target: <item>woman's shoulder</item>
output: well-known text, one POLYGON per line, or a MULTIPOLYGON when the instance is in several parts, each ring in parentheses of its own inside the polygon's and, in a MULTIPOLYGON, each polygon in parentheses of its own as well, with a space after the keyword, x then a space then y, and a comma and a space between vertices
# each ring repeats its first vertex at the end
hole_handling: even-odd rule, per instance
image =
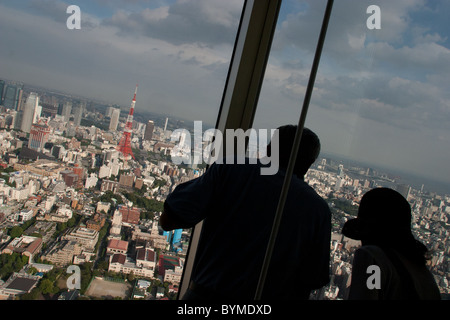
POLYGON ((354 258, 361 261, 361 260, 365 261, 365 264, 369 264, 378 266, 379 268, 384 270, 383 274, 388 271, 391 273, 395 273, 395 269, 392 264, 391 260, 386 253, 385 250, 378 246, 374 245, 365 245, 358 248, 355 252, 354 258))
POLYGON ((387 259, 386 253, 385 252, 381 247, 374 245, 364 245, 355 250, 355 255, 368 257, 368 256, 372 257, 376 260, 383 260, 387 259))

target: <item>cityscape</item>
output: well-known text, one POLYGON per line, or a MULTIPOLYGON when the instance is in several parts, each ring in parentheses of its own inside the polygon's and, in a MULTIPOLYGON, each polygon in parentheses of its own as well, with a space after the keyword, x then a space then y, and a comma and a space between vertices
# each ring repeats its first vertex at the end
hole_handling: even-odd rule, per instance
MULTIPOLYGON (((123 107, 12 81, 0 80, 0 173, 0 300, 111 300, 175 300, 178 293, 190 237, 190 230, 163 231, 158 223, 166 196, 179 184, 203 175, 206 164, 175 164, 171 159, 176 145, 171 138, 173 130, 192 127, 187 121, 166 115, 150 114, 135 111, 135 105, 139 98, 138 86, 129 91, 131 106, 123 107), (80 283, 72 282, 71 266, 78 266, 80 283)), ((361 243, 345 237, 340 232, 345 221, 356 214, 361 197, 370 189, 382 186, 391 187, 402 193, 411 205, 413 215, 412 228, 414 235, 428 247, 432 255, 429 265, 444 300, 449 298, 450 244, 450 190, 436 190, 425 184, 414 185, 406 183, 400 176, 366 165, 343 161, 331 155, 321 155, 308 172, 305 179, 327 202, 332 212, 332 240, 330 244, 331 280, 329 284, 311 295, 312 300, 346 300, 351 279, 352 255, 361 243)))

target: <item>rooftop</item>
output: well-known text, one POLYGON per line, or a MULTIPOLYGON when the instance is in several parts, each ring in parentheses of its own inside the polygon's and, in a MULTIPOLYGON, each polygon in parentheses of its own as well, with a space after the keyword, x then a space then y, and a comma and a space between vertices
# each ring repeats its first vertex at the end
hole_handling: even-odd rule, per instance
POLYGON ((20 275, 16 273, 14 273, 8 280, 6 286, 5 284, 5 289, 13 290, 18 291, 22 293, 28 292, 39 282, 38 278, 29 276, 20 275))
POLYGON ((128 248, 128 242, 123 240, 115 239, 111 239, 108 244, 108 248, 118 249, 121 250, 125 250, 125 252, 128 248))
POLYGON ((114 254, 111 259, 111 263, 118 263, 123 265, 126 261, 126 255, 120 254, 114 254))
POLYGON ((142 260, 154 262, 156 261, 156 255, 154 251, 150 249, 141 248, 137 250, 137 255, 136 259, 138 260, 142 260))

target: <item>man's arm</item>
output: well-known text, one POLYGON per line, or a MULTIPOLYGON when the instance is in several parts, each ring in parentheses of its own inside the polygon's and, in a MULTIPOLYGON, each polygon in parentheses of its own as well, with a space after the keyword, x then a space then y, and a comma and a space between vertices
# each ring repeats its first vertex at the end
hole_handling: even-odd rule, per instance
POLYGON ((164 209, 159 221, 160 225, 164 231, 169 231, 177 229, 185 229, 194 227, 182 221, 173 214, 170 210, 170 209, 165 202, 164 209))
POLYGON ((159 222, 161 227, 166 231, 177 229, 186 229, 194 227, 197 223, 204 219, 209 211, 209 204, 213 201, 215 186, 217 185, 216 178, 218 169, 214 163, 203 175, 197 178, 178 185, 168 197, 164 203, 164 209, 159 222))

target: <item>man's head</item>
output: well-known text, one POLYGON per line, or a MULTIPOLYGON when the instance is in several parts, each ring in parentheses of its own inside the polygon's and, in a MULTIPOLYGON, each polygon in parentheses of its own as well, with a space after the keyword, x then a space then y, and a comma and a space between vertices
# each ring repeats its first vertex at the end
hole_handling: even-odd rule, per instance
MULTIPOLYGON (((297 156, 294 172, 298 177, 303 177, 319 155, 321 146, 319 138, 314 132, 307 128, 304 128, 302 134, 300 146, 297 156)), ((279 166, 285 169, 287 168, 297 128, 297 125, 285 125, 278 128, 279 156, 279 166)), ((269 156, 271 153, 271 143, 269 143, 267 151, 269 156)))

